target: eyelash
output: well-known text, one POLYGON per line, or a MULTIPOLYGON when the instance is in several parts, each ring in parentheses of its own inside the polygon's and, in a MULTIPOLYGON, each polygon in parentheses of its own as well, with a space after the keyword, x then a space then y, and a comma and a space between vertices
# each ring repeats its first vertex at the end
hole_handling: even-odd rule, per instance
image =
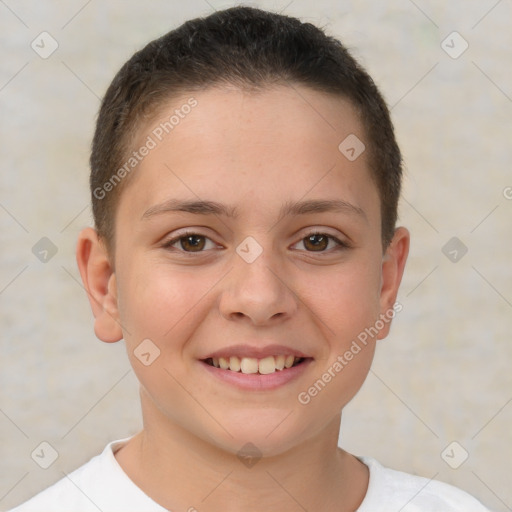
MULTIPOLYGON (((192 236, 202 237, 211 241, 209 237, 193 231, 187 231, 170 239, 163 243, 162 248, 170 250, 175 250, 178 252, 192 256, 198 255, 206 252, 205 250, 193 252, 171 247, 182 239, 192 236)), ((319 231, 314 231, 301 238, 300 242, 309 237, 315 236, 316 235, 325 236, 329 239, 334 241, 337 245, 334 249, 321 251, 305 251, 309 253, 329 253, 331 252, 350 248, 349 244, 340 240, 336 237, 327 233, 319 231)))

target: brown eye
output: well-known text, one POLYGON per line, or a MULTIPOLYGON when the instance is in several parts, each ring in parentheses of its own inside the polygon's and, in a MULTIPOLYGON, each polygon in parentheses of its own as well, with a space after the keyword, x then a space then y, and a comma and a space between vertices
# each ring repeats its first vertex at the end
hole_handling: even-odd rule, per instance
POLYGON ((312 251, 323 251, 328 245, 329 237, 323 234, 313 234, 304 238, 304 244, 307 249, 311 248, 312 251))
POLYGON ((313 232, 300 240, 298 244, 302 244, 307 252, 331 253, 338 250, 349 249, 349 244, 340 240, 335 236, 320 232, 313 232))
POLYGON ((200 251, 204 248, 205 244, 205 237, 198 235, 190 235, 179 238, 179 240, 182 248, 187 251, 194 252, 200 251))
POLYGON ((188 253, 188 254, 205 252, 210 248, 214 248, 215 244, 206 236, 196 233, 189 232, 177 236, 169 240, 162 245, 163 248, 177 253, 188 253), (206 245, 210 244, 210 246, 206 245))

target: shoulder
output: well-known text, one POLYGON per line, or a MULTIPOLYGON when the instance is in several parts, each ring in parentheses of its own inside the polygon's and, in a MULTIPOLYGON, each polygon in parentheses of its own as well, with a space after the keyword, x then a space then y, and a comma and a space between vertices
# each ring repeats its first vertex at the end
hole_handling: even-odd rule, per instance
POLYGON ((129 479, 117 462, 114 456, 115 450, 127 442, 128 438, 111 442, 105 448, 101 454, 95 456, 85 464, 30 499, 9 512, 70 512, 97 512, 101 510, 105 512, 125 512, 143 510, 160 512, 166 510, 154 502, 129 479))
POLYGON ((370 474, 369 484, 367 493, 357 512, 373 512, 377 510, 400 510, 404 512, 491 512, 475 498, 466 492, 456 487, 440 481, 410 474, 385 467, 371 457, 363 456, 356 457, 368 466, 370 474))
POLYGON ((37 512, 50 509, 56 512, 72 509, 81 512, 98 511, 98 509, 88 496, 91 487, 95 479, 94 475, 97 474, 101 467, 100 456, 95 456, 90 461, 42 491, 24 503, 13 509, 9 512, 37 512))

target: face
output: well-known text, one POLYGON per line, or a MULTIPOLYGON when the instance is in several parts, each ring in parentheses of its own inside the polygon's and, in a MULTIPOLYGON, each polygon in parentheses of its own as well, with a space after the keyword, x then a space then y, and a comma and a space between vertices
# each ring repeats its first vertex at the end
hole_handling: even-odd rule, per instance
MULTIPOLYGON (((278 454, 316 435, 334 421, 361 386, 369 370, 377 339, 386 336, 407 252, 407 236, 400 229, 387 253, 383 256, 379 194, 369 172, 366 152, 351 162, 337 146, 352 133, 365 143, 364 131, 352 106, 346 101, 299 86, 281 87, 254 94, 232 89, 213 89, 185 96, 160 111, 157 121, 140 132, 140 147, 151 137, 156 143, 138 165, 122 193, 116 214, 116 261, 108 286, 112 314, 123 327, 116 338, 124 337, 130 361, 140 381, 143 407, 157 422, 181 427, 212 444, 234 453, 249 440, 266 454, 278 454), (155 130, 192 97, 197 101, 159 141, 155 130), (380 332, 362 341, 371 326, 380 332)), ((97 321, 96 334, 107 342, 115 339, 97 321)))

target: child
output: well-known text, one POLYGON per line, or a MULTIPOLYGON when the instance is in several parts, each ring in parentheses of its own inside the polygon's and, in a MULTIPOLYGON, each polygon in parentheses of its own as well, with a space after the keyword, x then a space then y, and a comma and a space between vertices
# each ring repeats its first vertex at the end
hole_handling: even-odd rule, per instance
POLYGON ((464 491, 443 483, 385 468, 370 456, 354 456, 337 446, 343 407, 357 394, 369 371, 377 340, 387 337, 392 319, 401 306, 395 301, 409 249, 409 231, 395 227, 401 182, 401 158, 386 105, 370 77, 337 41, 309 23, 248 7, 236 7, 188 22, 137 52, 119 71, 103 99, 92 147, 90 184, 95 227, 82 230, 77 245, 77 263, 94 312, 96 337, 108 343, 125 339, 129 360, 139 380, 144 429, 133 437, 110 442, 101 454, 14 511, 272 511, 486 511, 485 507, 464 491))

